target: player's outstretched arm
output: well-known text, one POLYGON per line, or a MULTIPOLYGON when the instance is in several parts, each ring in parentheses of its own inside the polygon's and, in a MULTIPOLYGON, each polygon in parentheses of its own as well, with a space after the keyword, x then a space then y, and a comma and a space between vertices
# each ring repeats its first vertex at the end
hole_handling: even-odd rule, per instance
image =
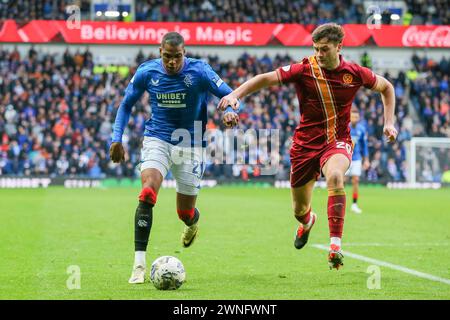
POLYGON ((122 136, 130 117, 132 108, 134 105, 142 95, 145 90, 144 77, 142 73, 138 69, 135 75, 134 75, 126 89, 124 98, 121 103, 117 112, 113 129, 113 137, 109 152, 110 152, 110 158, 114 163, 118 163, 125 160, 125 153, 124 149, 122 145, 122 136))
MULTIPOLYGON (((232 92, 232 90, 220 77, 212 68, 208 63, 204 63, 203 68, 203 78, 206 84, 208 91, 217 97, 222 98, 232 92)), ((226 127, 233 127, 238 124, 239 120, 238 110, 230 108, 226 110, 224 109, 220 110, 223 111, 224 110, 222 120, 226 127)))
POLYGON ((398 133, 394 125, 395 123, 395 93, 393 85, 386 79, 382 76, 376 75, 376 82, 372 90, 380 93, 384 107, 384 125, 383 134, 387 137, 389 142, 393 142, 396 140, 398 133))
POLYGON ((258 75, 248 80, 228 95, 223 97, 220 101, 218 105, 218 110, 225 110, 229 105, 236 111, 239 107, 239 99, 240 99, 250 94, 258 91, 263 88, 279 84, 280 82, 276 71, 270 72, 258 75))

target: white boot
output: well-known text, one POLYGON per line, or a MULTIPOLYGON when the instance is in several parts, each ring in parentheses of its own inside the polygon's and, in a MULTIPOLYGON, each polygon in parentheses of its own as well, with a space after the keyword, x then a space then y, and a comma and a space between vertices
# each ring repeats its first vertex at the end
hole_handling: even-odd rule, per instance
POLYGON ((362 212, 362 210, 358 207, 357 203, 353 203, 351 207, 351 211, 357 214, 361 214, 362 212))

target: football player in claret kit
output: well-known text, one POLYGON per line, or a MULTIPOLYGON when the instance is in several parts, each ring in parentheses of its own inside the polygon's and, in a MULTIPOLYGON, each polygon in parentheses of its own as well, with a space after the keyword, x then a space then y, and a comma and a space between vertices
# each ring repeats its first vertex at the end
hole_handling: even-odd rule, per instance
MULTIPOLYGON (((145 91, 149 92, 152 117, 146 121, 140 166, 142 189, 138 197, 139 201, 135 214, 135 257, 132 274, 129 283, 141 283, 145 282, 146 264, 146 250, 152 225, 153 209, 157 202, 158 191, 167 173, 170 169, 176 181, 176 203, 178 216, 185 224, 182 240, 183 247, 189 247, 196 238, 200 213, 195 206, 204 167, 203 134, 206 128, 207 119, 207 103, 209 92, 220 98, 233 91, 212 69, 209 65, 201 60, 185 57, 184 38, 176 32, 170 32, 163 37, 160 49, 161 58, 147 61, 141 64, 128 85, 116 116, 112 143, 110 147, 110 157, 113 162, 117 163, 125 160, 125 153, 122 144, 122 136, 129 119, 132 108, 145 91), (186 131, 190 137, 185 139, 186 131)), ((238 115, 229 107, 223 119, 226 124, 234 126, 238 120, 238 115)))
POLYGON ((359 88, 363 86, 381 94, 384 107, 384 134, 390 142, 396 141, 397 133, 394 124, 395 96, 393 86, 383 77, 375 74, 370 70, 345 60, 340 53, 345 32, 342 27, 332 22, 317 27, 312 34, 313 47, 315 54, 305 58, 301 62, 281 67, 274 71, 258 75, 247 81, 219 102, 218 108, 224 110, 230 105, 237 110, 239 106, 239 100, 247 95, 266 87, 293 83, 299 100, 301 117, 300 122, 294 133, 293 142, 290 152, 291 162, 291 187, 294 215, 300 223, 296 233, 294 244, 297 249, 303 248, 308 240, 309 234, 317 218, 311 207, 312 192, 316 180, 322 173, 325 178, 328 190, 328 202, 327 209, 330 240, 328 259, 330 269, 339 269, 343 264, 342 246, 341 241, 343 230, 346 205, 346 196, 344 188, 344 175, 350 165, 352 157, 352 143, 349 126, 351 105, 359 88))
POLYGON ((346 174, 351 177, 353 196, 352 198, 353 202, 351 206, 351 211, 357 214, 361 214, 362 212, 357 203, 359 192, 359 179, 362 173, 362 169, 367 170, 370 164, 368 156, 369 156, 368 147, 367 130, 363 124, 359 123, 360 117, 359 111, 356 106, 351 107, 350 128, 350 132, 353 144, 353 150, 352 161, 349 169, 346 174))

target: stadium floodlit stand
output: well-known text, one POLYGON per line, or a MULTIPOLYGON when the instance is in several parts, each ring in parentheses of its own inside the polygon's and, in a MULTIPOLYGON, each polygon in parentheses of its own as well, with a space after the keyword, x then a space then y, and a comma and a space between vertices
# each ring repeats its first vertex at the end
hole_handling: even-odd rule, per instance
MULTIPOLYGON (((135 21, 167 21, 190 22, 229 22, 270 23, 298 23, 306 25, 314 25, 328 22, 345 23, 366 23, 369 14, 362 1, 354 0, 328 0, 324 1, 286 0, 265 1, 261 0, 252 1, 232 0, 189 0, 185 1, 169 0, 149 0, 145 1, 135 1, 135 21)), ((65 10, 68 5, 78 5, 83 19, 90 19, 90 0, 66 1, 40 0, 36 1, 20 0, 16 1, 8 0, 0 2, 0 19, 14 19, 18 21, 27 21, 35 19, 43 19, 64 20, 71 14, 65 10)), ((421 1, 407 0, 403 2, 407 9, 400 18, 392 16, 392 12, 385 10, 380 13, 383 24, 421 24, 444 25, 449 24, 450 18, 449 2, 445 0, 425 0, 421 1)), ((121 14, 117 19, 124 19, 121 14)))

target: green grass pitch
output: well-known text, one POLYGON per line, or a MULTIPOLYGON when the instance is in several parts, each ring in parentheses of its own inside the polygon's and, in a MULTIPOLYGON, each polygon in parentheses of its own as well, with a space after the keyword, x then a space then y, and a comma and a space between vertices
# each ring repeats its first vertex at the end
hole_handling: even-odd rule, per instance
MULTIPOLYGON (((313 197, 313 210, 318 213, 318 219, 306 247, 299 251, 293 247, 293 238, 297 223, 292 214, 290 189, 247 187, 217 187, 201 190, 197 205, 201 212, 199 237, 190 249, 182 248, 180 240, 183 224, 178 218, 175 209, 175 189, 161 189, 154 213, 153 225, 147 256, 147 266, 160 255, 174 255, 183 262, 187 273, 187 282, 178 291, 158 291, 150 283, 131 285, 127 283, 133 261, 133 220, 139 189, 72 189, 54 188, 34 190, 0 190, 0 299, 287 299, 450 299, 450 287, 448 283, 429 280, 386 267, 380 267, 380 289, 368 289, 370 263, 346 256, 343 269, 330 271, 326 261, 327 252, 316 248, 313 244, 328 244, 328 223, 326 215, 327 190, 315 189, 313 197), (70 276, 67 271, 70 265, 79 266, 81 273, 80 289, 69 290, 66 283, 70 276)), ((374 187, 363 187, 360 192, 360 205, 364 212, 360 216, 350 212, 351 190, 347 189, 348 199, 343 248, 352 253, 429 274, 444 279, 450 279, 450 189, 430 190, 392 190, 374 187)))

